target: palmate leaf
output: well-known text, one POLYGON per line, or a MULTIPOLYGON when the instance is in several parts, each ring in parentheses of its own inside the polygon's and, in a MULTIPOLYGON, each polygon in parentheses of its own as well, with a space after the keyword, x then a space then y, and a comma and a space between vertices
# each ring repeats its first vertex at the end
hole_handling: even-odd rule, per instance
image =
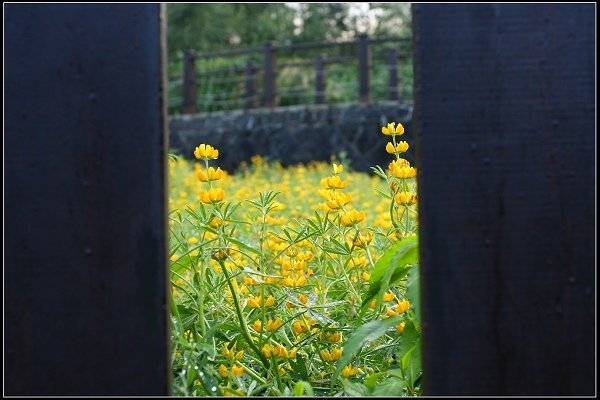
POLYGON ((362 302, 361 308, 365 307, 371 299, 377 295, 383 296, 383 293, 388 290, 389 286, 406 275, 410 269, 410 265, 418 263, 418 236, 409 236, 392 245, 376 263, 372 271, 369 282, 370 286, 362 302))
POLYGON ((398 325, 402 317, 398 317, 387 318, 386 320, 375 320, 367 323, 358 328, 349 338, 343 350, 343 355, 337 365, 336 370, 332 378, 332 385, 335 383, 344 366, 348 364, 368 341, 376 340, 387 332, 387 330, 398 325))

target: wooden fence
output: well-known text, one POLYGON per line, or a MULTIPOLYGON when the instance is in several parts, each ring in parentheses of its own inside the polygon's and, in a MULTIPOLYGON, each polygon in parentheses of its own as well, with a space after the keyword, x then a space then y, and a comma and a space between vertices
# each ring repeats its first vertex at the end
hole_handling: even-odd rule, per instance
MULTIPOLYGON (((249 48, 201 53, 188 49, 183 56, 170 59, 172 67, 179 62, 183 62, 183 75, 172 74, 169 79, 172 95, 176 96, 170 100, 171 106, 179 106, 177 90, 182 92, 182 112, 188 114, 208 110, 211 105, 225 103, 224 109, 267 107, 272 109, 280 104, 278 98, 287 94, 300 96, 299 104, 326 104, 328 95, 328 67, 356 63, 354 81, 358 82, 354 88, 357 101, 369 104, 373 99, 373 86, 371 78, 375 64, 383 66, 387 69, 387 96, 381 100, 401 101, 401 90, 399 76, 399 62, 410 58, 410 37, 392 37, 370 38, 364 33, 355 40, 340 42, 325 41, 278 45, 267 41, 262 48, 249 48), (296 87, 283 87, 278 77, 281 71, 288 68, 313 68, 313 88, 303 85, 296 87), (219 96, 206 101, 201 101, 204 88, 200 80, 208 81, 216 76, 219 82, 227 82, 244 88, 223 93, 219 96), (230 66, 215 68, 197 66, 199 62, 217 59, 241 58, 246 58, 245 63, 233 62, 230 66), (319 51, 337 52, 345 55, 325 56, 319 51), (373 54, 373 49, 380 45, 387 45, 384 49, 373 54), (308 93, 313 99, 306 99, 308 93), (177 83, 182 83, 178 89, 177 83)), ((410 91, 402 101, 412 101, 410 91)))
MULTIPOLYGON (((595 124, 595 4, 414 4, 413 13, 415 44, 415 129, 418 145, 424 385, 426 395, 596 395, 595 124)), ((5 150, 4 395, 169 395, 166 202, 166 119, 162 4, 6 4, 5 9, 5 150)))

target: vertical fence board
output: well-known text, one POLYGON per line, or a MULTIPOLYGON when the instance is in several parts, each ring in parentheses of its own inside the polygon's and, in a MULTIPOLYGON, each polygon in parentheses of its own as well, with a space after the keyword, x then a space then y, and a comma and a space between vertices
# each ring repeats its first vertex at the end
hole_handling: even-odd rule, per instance
POLYGON ((168 395, 168 361, 166 293, 166 213, 165 188, 166 108, 164 103, 164 73, 163 10, 161 5, 113 4, 9 4, 5 6, 5 265, 4 269, 5 309, 4 361, 5 395, 168 395))
POLYGON ((415 4, 413 10, 415 54, 415 127, 418 140, 418 151, 423 312, 424 380, 426 395, 593 395, 595 391, 595 67, 595 6, 591 4, 444 4, 415 4))

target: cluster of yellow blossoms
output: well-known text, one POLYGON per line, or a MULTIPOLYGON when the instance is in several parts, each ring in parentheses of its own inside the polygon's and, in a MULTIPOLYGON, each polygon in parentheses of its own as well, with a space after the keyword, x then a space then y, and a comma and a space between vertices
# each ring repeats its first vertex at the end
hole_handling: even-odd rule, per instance
POLYGON ((351 208, 349 204, 352 199, 350 195, 341 191, 349 184, 341 178, 340 175, 343 171, 343 165, 334 164, 333 165, 333 171, 334 175, 321 180, 321 184, 324 190, 320 191, 319 193, 325 200, 325 204, 323 208, 328 211, 334 213, 340 212, 340 224, 347 227, 349 226, 353 226, 365 219, 365 213, 351 208))
POLYGON ((200 182, 208 182, 208 190, 200 192, 199 198, 202 203, 213 204, 223 201, 225 196, 225 191, 221 188, 213 187, 213 182, 219 180, 223 177, 224 173, 220 168, 215 169, 208 166, 209 159, 218 159, 219 151, 210 145, 202 144, 195 148, 194 154, 196 158, 204 161, 205 165, 205 169, 198 169, 196 172, 196 176, 200 182))

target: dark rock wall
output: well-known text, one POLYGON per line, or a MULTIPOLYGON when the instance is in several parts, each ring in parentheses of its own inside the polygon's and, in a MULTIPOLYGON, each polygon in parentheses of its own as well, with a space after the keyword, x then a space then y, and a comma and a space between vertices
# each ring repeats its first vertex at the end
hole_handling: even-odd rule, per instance
POLYGON ((193 151, 196 146, 202 143, 210 144, 220 150, 218 165, 227 170, 234 171, 242 161, 249 161, 252 156, 258 154, 286 165, 308 162, 312 160, 329 161, 332 155, 339 156, 344 151, 353 169, 368 172, 371 166, 379 165, 384 168, 393 157, 384 151, 388 138, 381 133, 381 127, 390 122, 401 122, 405 127, 405 134, 401 138, 408 141, 411 147, 405 157, 413 163, 415 142, 412 133, 412 106, 402 105, 392 102, 380 102, 372 105, 352 104, 283 107, 274 109, 262 109, 171 117, 169 122, 170 134, 170 147, 172 151, 187 158, 193 158, 193 151))

